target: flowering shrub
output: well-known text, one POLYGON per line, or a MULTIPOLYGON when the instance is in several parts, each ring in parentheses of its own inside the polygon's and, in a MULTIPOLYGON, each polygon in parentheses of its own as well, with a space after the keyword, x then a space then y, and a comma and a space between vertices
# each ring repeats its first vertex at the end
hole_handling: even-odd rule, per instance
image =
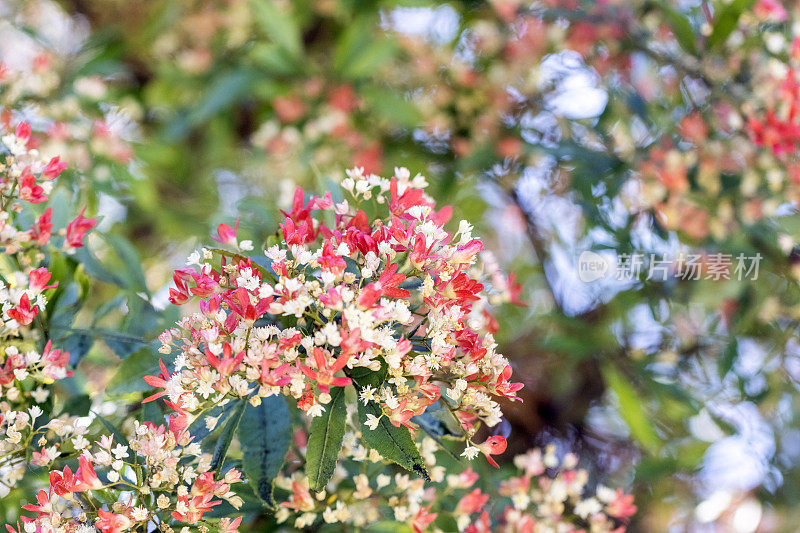
MULTIPOLYGON (((170 300, 178 305, 200 297, 200 310, 160 336, 165 355, 178 348, 174 376, 165 370, 145 379, 163 390, 149 399, 166 396, 176 411, 173 419, 178 426, 232 398, 246 399, 253 405, 277 393, 295 398, 299 408, 313 417, 321 417, 333 400, 344 401, 338 388, 353 384, 359 393, 361 422, 370 429, 366 438, 381 450, 385 433, 410 442, 407 428, 417 428, 411 417, 422 415, 435 403, 446 406, 465 439, 464 455, 471 459, 482 452, 489 457, 503 439, 477 447, 471 442, 481 423, 494 427, 502 416, 494 396, 513 397, 523 385, 509 381, 512 371, 506 359, 495 352, 487 292, 479 280, 485 275, 476 263, 483 244, 471 236, 471 226, 463 220, 454 236, 442 227, 449 217, 449 210, 436 211, 433 201, 424 194, 425 179, 400 168, 390 180, 356 170, 342 184, 347 197, 336 203, 330 193, 306 201, 300 188, 282 226, 283 242, 264 251, 269 260, 265 265, 231 252, 204 250, 189 257, 192 268, 176 271, 170 300), (365 209, 375 213, 370 221, 365 209)), ((237 251, 250 250, 252 243, 237 241, 235 228, 220 225, 217 239, 237 251)), ((416 449, 393 450, 404 457, 397 462, 426 476, 416 449)), ((510 294, 495 293, 496 299, 510 298, 510 294)))

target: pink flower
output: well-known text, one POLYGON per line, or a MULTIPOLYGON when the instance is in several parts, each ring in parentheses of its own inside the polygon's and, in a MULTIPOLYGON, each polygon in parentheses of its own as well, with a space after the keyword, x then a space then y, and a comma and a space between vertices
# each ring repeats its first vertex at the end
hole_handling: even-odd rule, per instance
POLYGON ((767 20, 775 22, 784 22, 787 18, 787 12, 783 5, 777 0, 759 0, 754 8, 754 12, 759 19, 763 20, 767 20))
POLYGON ((458 514, 469 515, 480 510, 488 502, 489 496, 482 493, 480 488, 476 488, 471 492, 462 497, 457 506, 455 512, 458 514))
POLYGON ((83 216, 86 208, 84 206, 79 213, 78 217, 68 224, 67 231, 66 241, 69 246, 73 248, 82 247, 85 234, 97 224, 96 219, 88 219, 83 216))
POLYGON ((426 507, 420 509, 412 520, 411 524, 415 533, 421 533, 426 530, 429 525, 436 519, 438 513, 430 513, 431 504, 426 507))
POLYGON ((66 162, 60 161, 60 158, 57 156, 51 159, 46 166, 43 172, 44 176, 50 179, 55 179, 59 174, 65 170, 67 166, 66 162))
POLYGON ((223 223, 219 224, 217 231, 218 235, 216 236, 211 235, 213 239, 224 244, 235 247, 238 245, 236 237, 238 230, 239 222, 239 218, 237 218, 234 228, 232 228, 228 225, 223 223))
POLYGON ((31 125, 25 122, 20 122, 16 128, 15 135, 21 140, 27 143, 31 136, 31 125))
POLYGON ((622 489, 617 489, 616 496, 614 500, 609 503, 607 513, 615 518, 624 519, 629 517, 636 513, 637 507, 633 504, 634 500, 634 496, 632 495, 625 494, 622 489))
POLYGON ((116 514, 99 508, 98 513, 98 519, 95 524, 98 529, 103 533, 120 533, 129 529, 134 523, 126 516, 122 514, 116 514))
POLYGON ((30 271, 29 278, 29 288, 34 291, 40 292, 46 289, 54 288, 58 286, 58 282, 47 286, 47 284, 50 279, 52 274, 44 267, 43 267, 30 271))

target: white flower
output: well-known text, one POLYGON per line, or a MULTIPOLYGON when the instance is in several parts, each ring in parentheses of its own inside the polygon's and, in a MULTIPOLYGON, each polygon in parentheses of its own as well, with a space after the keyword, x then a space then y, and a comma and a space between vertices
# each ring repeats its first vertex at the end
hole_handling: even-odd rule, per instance
POLYGON ((372 386, 368 385, 361 389, 360 394, 360 400, 366 405, 372 400, 375 393, 375 389, 372 386))
POLYGON ((471 445, 464 449, 461 455, 469 460, 472 460, 480 454, 480 450, 476 447, 471 445))
POLYGON ((149 514, 146 508, 141 506, 133 509, 132 516, 135 521, 142 521, 147 520, 149 514))
POLYGON ((372 414, 367 414, 367 418, 365 422, 365 423, 369 428, 369 429, 373 430, 377 429, 379 422, 379 418, 372 414))

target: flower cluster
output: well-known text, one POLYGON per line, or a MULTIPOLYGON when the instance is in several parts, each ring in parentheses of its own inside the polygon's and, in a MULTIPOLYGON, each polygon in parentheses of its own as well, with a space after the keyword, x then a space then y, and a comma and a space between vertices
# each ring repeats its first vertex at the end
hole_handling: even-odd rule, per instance
MULTIPOLYGON (((233 468, 221 475, 210 470, 210 457, 201 455, 199 444, 192 442, 192 437, 185 431, 177 433, 161 425, 136 421, 130 439, 103 434, 94 445, 84 439, 74 445, 81 452, 76 471, 67 466, 60 470, 51 470, 49 487, 38 492, 35 502, 22 508, 36 515, 22 517, 24 532, 85 532, 99 530, 104 533, 116 533, 159 527, 163 531, 179 530, 188 531, 188 525, 197 525, 207 531, 209 519, 205 514, 225 500, 237 509, 243 503, 230 486, 241 481, 241 475, 233 468)), ((232 533, 236 531, 241 519, 228 517, 215 522, 221 532, 232 533)))
MULTIPOLYGON (((320 416, 331 399, 331 388, 350 385, 360 372, 386 372, 387 380, 380 386, 358 385, 360 401, 381 406, 381 417, 371 416, 366 424, 374 428, 384 416, 395 426, 416 427, 412 418, 443 397, 470 439, 481 421, 494 427, 502 417, 496 397, 513 398, 522 385, 509 381, 512 371, 507 360, 496 351, 481 268, 477 258, 484 245, 471 235, 471 226, 463 221, 454 235, 444 229, 450 210, 438 210, 424 191, 426 183, 422 176, 411 177, 407 169, 397 169, 391 180, 361 173, 361 169, 352 171, 342 185, 347 197, 335 203, 331 194, 306 200, 300 188, 282 226, 283 242, 266 249, 267 264, 230 252, 204 250, 189 259, 195 267, 176 271, 170 301, 180 305, 199 297, 201 310, 185 318, 161 336, 163 354, 178 349, 173 375, 164 366, 160 375, 146 377, 148 383, 163 390, 153 397, 166 395, 180 416, 189 420, 227 398, 240 397, 257 404, 260 398, 282 393, 295 399, 299 408, 313 416, 320 416), (365 210, 380 213, 370 221, 365 210), (218 267, 212 260, 222 257, 218 267)), ((237 242, 235 228, 220 225, 218 240, 240 251, 253 247, 249 242, 237 242)), ((512 299, 516 291, 504 280, 506 299, 512 299)))
MULTIPOLYGON (((48 467, 58 458, 70 455, 81 443, 85 443, 86 425, 77 417, 66 415, 48 419, 41 408, 36 404, 24 411, 13 410, 7 401, 1 401, 0 406, 0 459, 0 496, 5 497, 24 475, 29 466, 48 467), (29 461, 26 454, 32 450, 29 461), (47 423, 40 423, 46 419, 47 423)), ((30 393, 37 404, 42 404, 48 399, 50 391, 40 385, 30 393)))
MULTIPOLYGON (((534 449, 514 458, 515 475, 481 476, 471 468, 456 464, 443 466, 447 461, 436 442, 428 437, 421 439, 419 447, 430 470, 430 481, 369 466, 381 462, 380 456, 364 445, 356 426, 350 426, 345 438, 337 470, 324 492, 313 494, 302 468, 278 478, 276 485, 287 492, 287 499, 280 504, 277 519, 300 529, 323 523, 362 527, 378 522, 399 522, 408 524, 416 533, 427 531, 462 531, 472 533, 528 531, 532 533, 567 532, 605 532, 624 533, 628 519, 636 512, 632 496, 603 486, 590 490, 587 471, 577 468, 578 458, 570 453, 560 459, 552 445, 545 450, 534 449)), ((305 447, 305 434, 301 431, 296 434, 299 450, 305 447)))
POLYGON ((50 394, 47 387, 55 381, 71 375, 68 369, 69 354, 45 341, 41 331, 48 295, 58 284, 44 265, 47 256, 57 252, 68 252, 82 245, 85 233, 95 225, 95 220, 83 217, 83 211, 62 230, 54 232, 50 206, 37 216, 32 214, 34 206, 46 202, 55 178, 64 170, 65 164, 57 157, 43 159, 33 146, 30 125, 20 121, 13 127, 6 123, 0 126, 0 247, 10 266, 0 272, 0 432, 4 439, 0 443, 0 487, 7 491, 19 478, 28 447, 32 445, 41 451, 34 452, 34 463, 44 467, 58 456, 60 444, 65 439, 81 434, 69 420, 55 418, 38 428, 33 422, 43 413, 38 406, 48 400, 50 394))

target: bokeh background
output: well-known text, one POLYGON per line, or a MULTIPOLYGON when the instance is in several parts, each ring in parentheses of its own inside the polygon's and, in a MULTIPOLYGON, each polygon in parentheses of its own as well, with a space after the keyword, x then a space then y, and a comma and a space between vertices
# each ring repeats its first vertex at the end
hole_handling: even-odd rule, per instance
MULTIPOLYGON (((798 263, 798 95, 795 3, 778 1, 524 0, 463 1, 269 0, 1 0, 0 9, 0 100, 6 109, 16 108, 43 133, 41 150, 63 155, 71 164, 61 187, 76 194, 101 221, 81 260, 100 281, 91 296, 100 302, 113 286, 125 292, 83 319, 96 331, 113 322, 126 337, 105 335, 94 345, 72 334, 70 352, 89 351, 81 361, 90 390, 125 394, 113 381, 118 356, 129 371, 144 373, 154 362, 130 339, 150 339, 177 314, 166 302, 171 271, 221 223, 241 218, 240 235, 259 244, 278 231, 278 209, 289 206, 295 185, 322 191, 355 165, 385 176, 401 165, 427 176, 437 202, 455 206, 454 220, 470 220, 504 270, 514 273, 526 306, 501 310, 497 339, 524 384, 523 402, 504 405, 511 453, 551 443, 578 452, 594 476, 633 488, 639 510, 631 530, 713 532, 797 531, 800 518, 800 371, 798 263), (715 254, 760 256, 758 279, 682 279, 681 253, 694 255, 705 278, 715 254), (606 258, 612 266, 631 253, 645 257, 642 275, 623 283, 608 276, 587 284, 579 279, 579 256, 589 250, 606 258), (646 279, 652 256, 673 259, 664 274, 646 279)), ((12 493, 0 505, 9 519, 18 513, 18 493, 12 493)))

